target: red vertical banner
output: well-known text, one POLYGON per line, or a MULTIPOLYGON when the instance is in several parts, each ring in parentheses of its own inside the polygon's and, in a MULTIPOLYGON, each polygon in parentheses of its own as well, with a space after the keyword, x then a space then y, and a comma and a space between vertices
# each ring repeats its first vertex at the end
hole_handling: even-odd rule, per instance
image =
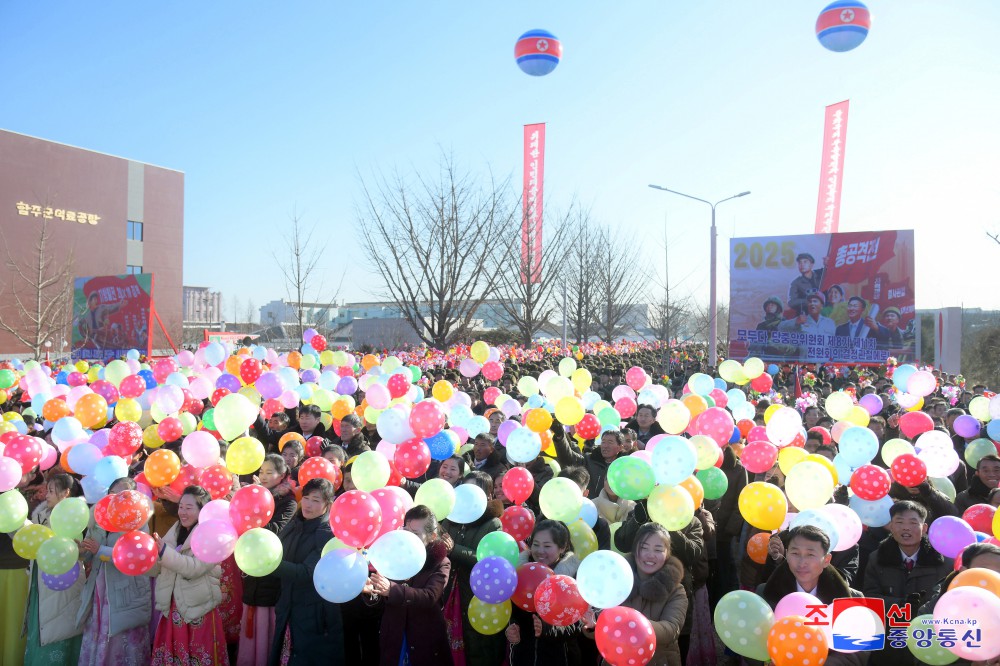
POLYGON ((524 155, 522 204, 523 210, 521 236, 521 283, 539 283, 541 279, 542 245, 544 157, 545 139, 545 123, 524 125, 524 155))
POLYGON ((822 158, 817 209, 814 234, 834 233, 838 231, 848 121, 849 99, 826 107, 822 158))

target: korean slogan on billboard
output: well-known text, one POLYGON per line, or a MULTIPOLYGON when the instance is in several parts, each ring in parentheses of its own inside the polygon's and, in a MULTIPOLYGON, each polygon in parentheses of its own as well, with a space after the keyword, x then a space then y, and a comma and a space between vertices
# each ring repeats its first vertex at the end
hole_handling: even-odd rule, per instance
POLYGON ((901 362, 915 360, 915 304, 913 286, 914 247, 912 230, 731 239, 730 254, 730 358, 755 356, 768 361, 866 363, 881 364, 891 355, 901 362))
POLYGON ((151 303, 153 280, 152 274, 108 276, 76 278, 74 288, 74 317, 72 339, 73 358, 105 361, 124 356, 129 349, 136 349, 148 356, 150 344, 151 303))

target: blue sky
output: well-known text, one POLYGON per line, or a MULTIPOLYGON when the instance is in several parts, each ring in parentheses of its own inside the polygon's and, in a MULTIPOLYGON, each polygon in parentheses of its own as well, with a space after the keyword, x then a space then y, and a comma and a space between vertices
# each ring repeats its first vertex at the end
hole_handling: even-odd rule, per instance
POLYGON ((635 234, 636 261, 661 267, 664 223, 670 234, 671 277, 677 291, 708 301, 708 207, 646 188, 654 182, 713 201, 749 189, 753 195, 720 206, 720 295, 728 294, 728 237, 811 233, 815 216, 824 105, 851 99, 841 229, 916 229, 918 307, 958 305, 1000 308, 1000 290, 988 288, 1000 251, 985 233, 1000 231, 1000 190, 996 155, 1000 154, 1000 60, 995 45, 1000 3, 982 0, 949 3, 912 0, 872 0, 873 28, 866 43, 849 54, 830 53, 817 44, 813 26, 824 1, 724 2, 510 2, 258 3, 14 2, 0 2, 1 128, 183 170, 186 175, 184 283, 218 288, 226 298, 262 304, 285 293, 271 249, 281 243, 293 210, 328 241, 324 271, 328 286, 346 269, 341 299, 364 300, 378 288, 358 241, 355 209, 360 200, 359 174, 433 169, 444 149, 469 170, 521 179, 521 125, 547 122, 546 207, 554 215, 578 199, 600 221, 635 234), (532 27, 553 31, 563 43, 564 59, 552 75, 536 79, 520 73, 512 56, 516 37, 532 27))

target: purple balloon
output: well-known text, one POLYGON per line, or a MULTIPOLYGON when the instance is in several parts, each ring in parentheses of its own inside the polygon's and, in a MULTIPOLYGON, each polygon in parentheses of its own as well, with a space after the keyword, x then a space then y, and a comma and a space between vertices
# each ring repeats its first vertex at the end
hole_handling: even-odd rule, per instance
POLYGON ((89 438, 89 442, 102 449, 107 445, 110 432, 110 429, 102 428, 95 431, 89 438))
POLYGON ((226 373, 222 373, 216 381, 216 388, 224 388, 228 390, 232 393, 238 392, 242 386, 241 380, 234 375, 226 373))
POLYGON ((304 383, 314 383, 318 382, 320 376, 320 372, 313 368, 302 371, 301 376, 301 381, 304 383))
POLYGON ((340 379, 335 389, 336 393, 340 395, 353 395, 358 389, 358 381, 352 376, 345 376, 340 379))
POLYGON ((513 565, 501 556, 491 556, 479 561, 473 568, 470 578, 471 588, 476 597, 487 603, 497 604, 510 599, 515 590, 517 583, 517 575, 513 565))
POLYGON ((497 436, 501 444, 506 445, 508 436, 520 426, 516 421, 509 420, 502 422, 498 429, 497 436))
POLYGON ((48 588, 54 591, 63 591, 69 589, 76 581, 80 574, 80 565, 78 561, 68 572, 60 575, 51 575, 44 572, 40 572, 42 581, 48 588))
POLYGON ((932 547, 945 557, 954 558, 958 556, 965 547, 977 541, 975 533, 972 528, 963 520, 954 516, 942 516, 933 521, 928 532, 928 537, 932 547))
POLYGON ((860 399, 859 404, 872 416, 879 414, 883 408, 883 401, 877 394, 867 394, 860 399))
POLYGON ((981 427, 980 422, 974 416, 968 415, 961 415, 955 419, 953 426, 955 433, 965 438, 974 438, 979 436, 981 427))
POLYGON ((256 389, 264 399, 271 399, 278 398, 285 389, 277 373, 271 372, 265 372, 258 378, 254 384, 256 389))

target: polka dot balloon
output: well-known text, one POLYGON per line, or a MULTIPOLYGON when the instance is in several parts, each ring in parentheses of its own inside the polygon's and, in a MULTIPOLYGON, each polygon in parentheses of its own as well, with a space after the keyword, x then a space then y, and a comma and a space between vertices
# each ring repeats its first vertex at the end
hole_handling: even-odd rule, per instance
POLYGON ((768 653, 775 666, 822 666, 826 661, 829 651, 825 636, 821 630, 806 626, 807 618, 792 615, 777 620, 769 633, 767 642, 768 653))

